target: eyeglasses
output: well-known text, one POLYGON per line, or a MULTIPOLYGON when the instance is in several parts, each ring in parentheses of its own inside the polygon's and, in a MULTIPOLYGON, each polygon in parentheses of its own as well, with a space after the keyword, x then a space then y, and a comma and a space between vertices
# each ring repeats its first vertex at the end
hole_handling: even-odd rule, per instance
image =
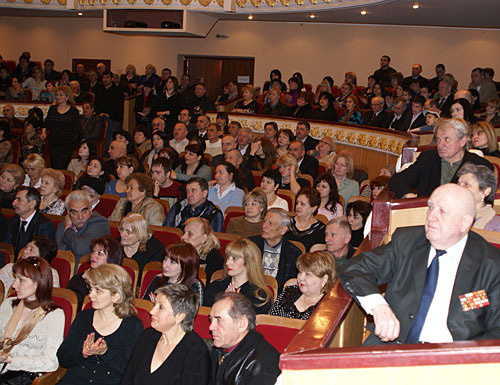
POLYGON ((25 259, 31 264, 40 272, 41 272, 39 258, 37 257, 29 257, 25 259))

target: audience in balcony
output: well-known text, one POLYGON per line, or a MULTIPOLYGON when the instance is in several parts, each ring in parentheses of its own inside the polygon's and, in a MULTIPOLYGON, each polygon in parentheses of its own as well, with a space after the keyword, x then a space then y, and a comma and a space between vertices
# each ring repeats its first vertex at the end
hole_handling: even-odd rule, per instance
POLYGON ((31 76, 25 80, 21 84, 23 88, 27 88, 31 91, 32 95, 32 100, 36 101, 40 99, 40 93, 45 89, 46 83, 42 69, 40 66, 35 66, 32 71, 32 76, 31 76))
POLYGON ((333 105, 333 95, 327 92, 322 92, 319 97, 319 108, 313 110, 310 116, 311 119, 329 121, 334 122, 338 122, 338 116, 336 111, 333 105))
POLYGON ((281 96, 281 92, 279 88, 273 88, 269 90, 268 95, 268 101, 264 105, 261 112, 263 115, 282 116, 289 116, 290 112, 286 104, 282 103, 280 100, 281 96))
POLYGON ((360 106, 359 105, 359 100, 355 95, 350 95, 346 97, 345 104, 345 112, 342 116, 339 121, 344 123, 361 124, 363 123, 361 112, 359 110, 360 106))
POLYGON ((237 112, 241 113, 254 114, 259 113, 259 107, 258 103, 254 99, 255 95, 255 91, 254 87, 250 85, 247 85, 242 88, 242 94, 243 100, 236 103, 235 107, 231 112, 237 112))
POLYGON ((296 263, 298 271, 297 278, 297 284, 286 287, 278 297, 272 308, 270 309, 269 314, 281 317, 294 318, 306 320, 308 319, 324 296, 333 286, 336 279, 333 257, 329 252, 322 251, 322 252, 307 253, 303 254, 298 258, 296 263))

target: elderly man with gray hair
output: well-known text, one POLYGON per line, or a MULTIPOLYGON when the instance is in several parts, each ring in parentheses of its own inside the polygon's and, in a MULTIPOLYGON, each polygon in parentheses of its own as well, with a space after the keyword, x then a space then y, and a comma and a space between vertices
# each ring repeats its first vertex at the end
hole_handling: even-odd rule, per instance
POLYGON ((72 251, 76 258, 76 263, 75 270, 81 257, 86 254, 91 253, 90 244, 91 240, 110 234, 110 227, 108 219, 102 216, 98 213, 92 211, 91 198, 87 192, 80 190, 75 190, 66 197, 65 204, 67 214, 64 221, 59 224, 56 233, 56 239, 59 249, 72 251))
POLYGON ((442 119, 437 125, 434 132, 436 145, 436 149, 425 151, 420 154, 415 163, 403 171, 392 176, 389 182, 390 189, 395 193, 398 198, 404 198, 423 197, 430 196, 433 191, 441 185, 448 183, 456 183, 458 179, 457 172, 464 163, 468 162, 479 165, 484 165, 493 171, 493 167, 489 161, 477 155, 467 151, 468 135, 468 124, 462 119, 450 118, 452 119, 442 119), (417 193, 412 192, 417 188, 417 193))
POLYGON ((265 340, 263 336, 255 330, 256 324, 256 317, 254 308, 249 299, 239 293, 231 292, 225 292, 216 296, 216 300, 210 311, 210 329, 213 339, 213 348, 211 354, 212 371, 211 385, 274 385, 280 372, 279 365, 279 352, 265 340))
POLYGON ((290 228, 290 219, 289 215, 285 210, 278 208, 271 208, 266 213, 262 227, 262 235, 248 238, 255 243, 260 250, 262 254, 263 265, 265 274, 273 276, 277 281, 280 294, 286 281, 297 276, 298 272, 296 266, 296 262, 301 253, 300 249, 285 238, 284 235, 290 228))

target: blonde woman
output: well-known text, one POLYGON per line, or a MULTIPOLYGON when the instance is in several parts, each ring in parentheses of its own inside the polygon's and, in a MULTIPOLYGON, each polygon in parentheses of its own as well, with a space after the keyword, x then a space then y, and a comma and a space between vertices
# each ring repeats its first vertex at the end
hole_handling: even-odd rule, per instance
POLYGON ((206 274, 206 282, 209 283, 213 272, 223 269, 224 259, 220 251, 220 243, 210 226, 209 222, 206 219, 198 217, 192 217, 185 222, 184 233, 182 237, 182 241, 190 244, 196 248, 200 261, 200 267, 204 269, 206 274))
POLYGON ((104 264, 83 273, 83 277, 90 288, 89 296, 92 304, 92 309, 82 311, 78 314, 57 353, 59 364, 68 370, 58 385, 76 385, 93 383, 98 384, 119 384, 133 350, 143 330, 143 323, 136 317, 137 312, 134 306, 131 279, 128 273, 120 266, 112 264, 104 264))
POLYGON ((65 178, 63 173, 59 170, 56 170, 49 168, 42 171, 40 191, 41 198, 40 207, 40 212, 42 213, 56 215, 63 215, 65 208, 64 201, 60 197, 65 185, 65 178))
POLYGON ((147 222, 141 214, 135 213, 130 213, 122 218, 119 225, 120 241, 124 254, 125 258, 133 259, 139 264, 139 270, 138 283, 142 276, 142 271, 147 262, 154 261, 163 261, 163 255, 164 245, 155 237, 147 222))
POLYGON ((265 215, 267 211, 267 200, 266 195, 259 187, 250 192, 246 193, 243 199, 243 207, 246 215, 230 219, 226 231, 227 233, 231 233, 239 235, 244 238, 262 234, 262 226, 265 215))
POLYGON ((254 100, 255 92, 255 88, 251 85, 247 85, 242 88, 242 94, 243 100, 237 103, 232 111, 233 112, 245 113, 249 113, 254 114, 259 112, 259 107, 258 103, 254 100))
POLYGON ((211 283, 206 293, 205 306, 212 306, 216 294, 223 291, 230 292, 238 292, 247 297, 253 304, 257 314, 266 314, 269 310, 272 304, 272 293, 265 281, 261 253, 258 247, 251 241, 247 239, 239 239, 231 242, 226 249, 226 260, 224 268, 224 278, 211 283))
POLYGON ((25 170, 26 174, 25 179, 23 185, 26 186, 36 188, 40 188, 41 184, 41 179, 42 171, 45 167, 45 161, 41 155, 37 154, 29 154, 23 162, 23 166, 25 170))
POLYGON ((333 160, 333 173, 338 187, 338 191, 340 195, 344 198, 345 206, 347 206, 347 203, 352 196, 358 196, 360 193, 359 188, 359 184, 356 180, 351 179, 354 173, 354 163, 352 157, 349 153, 345 152, 341 152, 335 156, 333 160))
POLYGON ((299 167, 297 162, 295 158, 291 155, 283 155, 277 160, 276 164, 281 175, 282 176, 282 180, 279 188, 284 189, 291 190, 295 194, 303 187, 307 187, 309 186, 308 182, 304 179, 299 177, 299 167))
POLYGON ((297 276, 297 285, 288 286, 284 290, 278 297, 270 311, 269 314, 282 317, 293 318, 307 320, 313 312, 325 294, 332 288, 336 278, 336 273, 334 268, 335 264, 334 257, 329 253, 324 251, 302 254, 297 260, 296 265, 299 272, 297 276))

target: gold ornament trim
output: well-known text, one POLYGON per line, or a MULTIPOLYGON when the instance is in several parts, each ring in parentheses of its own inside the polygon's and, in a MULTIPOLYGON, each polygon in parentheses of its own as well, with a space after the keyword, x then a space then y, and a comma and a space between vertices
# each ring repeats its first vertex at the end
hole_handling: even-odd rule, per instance
POLYGON ((247 0, 236 0, 236 3, 238 7, 243 8, 246 6, 247 0))
POLYGON ((216 0, 217 4, 221 7, 225 6, 224 5, 224 0, 216 0))
POLYGON ((165 5, 171 5, 173 1, 174 0, 162 0, 162 3, 165 5))
POLYGON ((276 0, 265 0, 266 4, 270 7, 274 7, 276 3, 276 0))
POLYGON ((180 0, 181 4, 186 6, 190 4, 191 4, 192 0, 180 0))
POLYGON ((205 7, 209 6, 212 1, 213 0, 198 0, 198 1, 201 5, 205 7))
POLYGON ((290 5, 290 0, 280 0, 280 2, 283 6, 287 6, 286 7, 290 5))
POLYGON ((61 5, 66 5, 67 4, 67 0, 57 0, 57 2, 61 5))
POLYGON ((260 6, 262 2, 262 0, 250 0, 251 4, 255 7, 257 8, 260 7, 260 6))

